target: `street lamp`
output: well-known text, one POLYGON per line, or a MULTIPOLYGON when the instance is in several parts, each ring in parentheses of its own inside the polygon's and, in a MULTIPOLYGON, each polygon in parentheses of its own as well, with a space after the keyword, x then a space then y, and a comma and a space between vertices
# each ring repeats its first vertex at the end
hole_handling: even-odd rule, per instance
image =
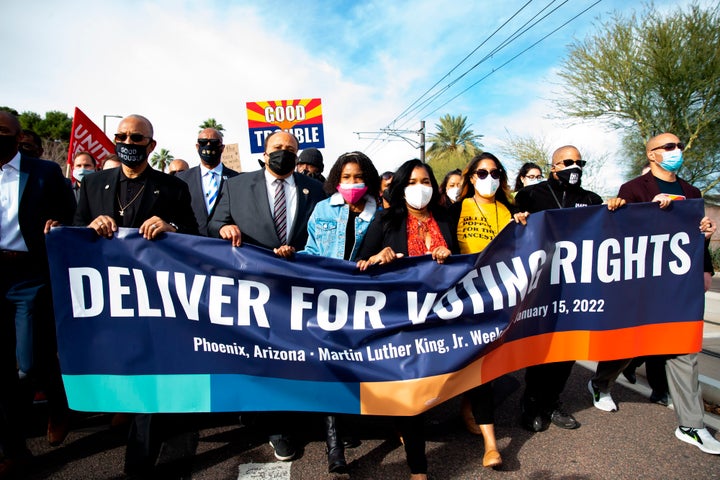
POLYGON ((103 131, 106 135, 106 119, 109 118, 123 118, 122 116, 118 115, 103 115, 103 131))

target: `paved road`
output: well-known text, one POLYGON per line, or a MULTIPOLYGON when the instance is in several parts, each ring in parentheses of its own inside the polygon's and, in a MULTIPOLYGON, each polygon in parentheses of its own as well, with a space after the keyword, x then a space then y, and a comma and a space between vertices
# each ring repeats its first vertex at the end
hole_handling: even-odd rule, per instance
MULTIPOLYGON (((452 479, 542 479, 573 480, 614 479, 720 479, 720 456, 708 455, 675 439, 676 418, 672 410, 646 401, 649 390, 641 376, 637 385, 631 386, 622 380, 615 388, 614 396, 619 405, 619 412, 605 413, 593 408, 586 385, 595 364, 585 362, 576 365, 563 397, 567 408, 583 424, 579 430, 567 431, 552 427, 546 432, 533 435, 517 426, 518 408, 522 382, 520 371, 496 380, 496 431, 505 464, 499 471, 484 469, 482 465, 482 439, 466 432, 461 425, 458 400, 449 401, 426 414, 430 478, 437 480, 452 479)), ((388 419, 369 417, 349 419, 350 426, 364 440, 360 447, 346 452, 351 466, 349 475, 327 475, 320 418, 299 415, 295 427, 304 446, 300 458, 290 463, 276 463, 265 438, 252 428, 241 425, 235 414, 197 416, 201 428, 197 452, 180 478, 205 479, 358 479, 403 479, 409 476, 402 449, 388 419), (241 470, 254 463, 261 464, 261 471, 240 476, 241 470)), ((28 479, 123 479, 122 463, 126 430, 109 428, 110 415, 82 415, 64 444, 57 448, 50 448, 45 439, 44 406, 35 406, 29 444, 35 456, 28 479)), ((720 353, 720 277, 715 279, 712 293, 707 295, 705 349, 720 353)), ((701 363, 704 380, 720 384, 720 359, 705 355, 701 363)), ((720 418, 708 414, 706 421, 713 431, 720 429, 720 418)), ((168 478, 162 471, 156 478, 168 478)))
MULTIPOLYGON (((482 439, 463 430, 458 413, 459 401, 452 400, 427 413, 428 453, 431 478, 436 479, 561 479, 565 480, 616 479, 701 479, 720 478, 720 456, 708 455, 674 438, 675 416, 671 409, 649 403, 643 395, 621 385, 616 386, 615 396, 621 410, 614 413, 601 412, 592 406, 586 387, 591 371, 577 364, 564 395, 567 409, 575 414, 582 426, 579 430, 569 431, 551 427, 547 432, 532 434, 517 427, 518 404, 521 391, 521 375, 517 373, 503 377, 497 383, 496 393, 498 405, 496 423, 497 434, 505 464, 498 472, 481 467, 482 439)), ((186 479, 237 479, 242 464, 261 463, 287 469, 287 473, 271 473, 247 478, 329 479, 334 478, 367 479, 403 479, 408 477, 403 451, 394 435, 391 422, 381 418, 353 418, 350 423, 363 439, 361 447, 347 451, 351 469, 348 475, 335 476, 326 474, 326 463, 319 419, 307 418, 297 424, 304 446, 303 456, 290 464, 277 465, 265 440, 250 428, 241 426, 234 415, 203 416, 198 448, 186 479)), ((42 423, 38 419, 30 444, 36 456, 29 479, 121 479, 124 430, 110 430, 108 414, 83 417, 60 448, 47 447, 42 423)))

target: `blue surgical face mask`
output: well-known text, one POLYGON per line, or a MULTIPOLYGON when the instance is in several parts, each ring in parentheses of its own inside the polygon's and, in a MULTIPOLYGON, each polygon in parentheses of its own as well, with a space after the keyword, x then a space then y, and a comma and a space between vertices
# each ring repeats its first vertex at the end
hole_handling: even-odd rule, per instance
POLYGON ((77 167, 73 169, 73 176, 77 182, 83 183, 82 182, 84 178, 84 177, 90 174, 95 173, 95 170, 84 169, 80 167, 77 167))
POLYGON ((662 161, 658 163, 663 169, 667 171, 672 173, 676 173, 681 167, 683 163, 683 155, 680 149, 676 148, 675 150, 669 152, 665 151, 662 152, 662 161))

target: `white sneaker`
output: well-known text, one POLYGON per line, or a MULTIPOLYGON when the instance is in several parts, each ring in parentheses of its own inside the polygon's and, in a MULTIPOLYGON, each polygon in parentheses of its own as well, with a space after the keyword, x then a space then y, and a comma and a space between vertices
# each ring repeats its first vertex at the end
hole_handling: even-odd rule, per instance
POLYGON ((675 436, 682 441, 695 446, 705 453, 714 454, 720 454, 720 442, 714 438, 706 428, 698 429, 680 426, 675 431, 675 436))
POLYGON ((608 412, 617 411, 617 407, 614 401, 609 393, 603 393, 598 389, 594 387, 591 379, 588 383, 588 388, 593 398, 593 403, 596 408, 608 412))

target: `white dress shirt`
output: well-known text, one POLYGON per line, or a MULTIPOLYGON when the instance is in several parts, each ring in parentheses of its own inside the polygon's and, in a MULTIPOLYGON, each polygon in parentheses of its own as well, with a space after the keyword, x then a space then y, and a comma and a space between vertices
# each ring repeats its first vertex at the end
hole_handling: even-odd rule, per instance
POLYGON ((19 151, 11 161, 0 167, 0 250, 23 251, 27 253, 28 249, 21 234, 18 215, 19 211, 20 191, 20 162, 21 156, 19 151))

